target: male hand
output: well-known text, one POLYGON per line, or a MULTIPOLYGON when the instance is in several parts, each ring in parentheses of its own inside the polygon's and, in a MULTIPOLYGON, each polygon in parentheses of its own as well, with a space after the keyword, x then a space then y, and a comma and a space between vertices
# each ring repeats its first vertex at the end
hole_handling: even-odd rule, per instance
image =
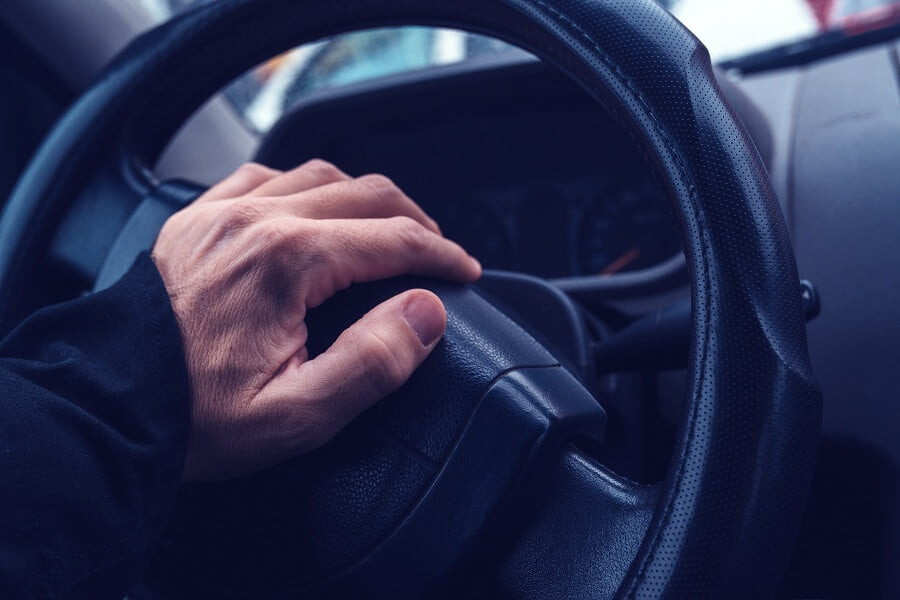
POLYGON ((341 334, 330 349, 310 361, 306 348, 306 312, 350 284, 412 273, 471 283, 481 275, 481 265, 456 244, 444 238, 434 221, 384 176, 372 175, 353 179, 324 161, 312 161, 284 174, 258 165, 245 165, 167 221, 152 253, 167 288, 182 333, 192 391, 192 429, 184 475, 186 481, 225 479, 254 471, 323 445, 360 412, 404 383, 436 345, 445 330, 446 314, 438 297, 425 290, 410 290, 382 303, 341 334))

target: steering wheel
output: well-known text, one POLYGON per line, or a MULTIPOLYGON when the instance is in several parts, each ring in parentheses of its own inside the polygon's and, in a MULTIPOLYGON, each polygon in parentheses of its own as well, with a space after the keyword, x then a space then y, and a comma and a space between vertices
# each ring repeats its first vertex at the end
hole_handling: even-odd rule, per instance
MULTIPOLYGON (((426 281, 448 307, 449 327, 443 343, 405 387, 370 411, 322 450, 242 480, 185 489, 147 582, 174 597, 186 590, 223 597, 417 597, 461 589, 473 581, 491 597, 759 597, 772 594, 788 557, 811 477, 822 403, 809 366, 797 271, 783 218, 757 151, 715 84, 707 51, 672 15, 648 0, 220 0, 186 13, 134 41, 61 120, 24 173, 0 220, 0 322, 5 331, 41 304, 85 290, 120 273, 140 246, 148 248, 162 220, 194 193, 184 185, 156 184, 149 167, 186 117, 227 82, 264 59, 304 42, 350 30, 404 24, 456 27, 504 39, 556 66, 585 88, 631 135, 674 204, 690 274, 693 310, 687 394, 682 423, 667 476, 656 485, 640 485, 617 475, 593 459, 586 439, 602 437, 605 417, 601 407, 544 347, 475 290, 426 281)), ((311 344, 323 346, 344 324, 409 282, 395 281, 360 286, 329 303, 314 317, 311 344)))

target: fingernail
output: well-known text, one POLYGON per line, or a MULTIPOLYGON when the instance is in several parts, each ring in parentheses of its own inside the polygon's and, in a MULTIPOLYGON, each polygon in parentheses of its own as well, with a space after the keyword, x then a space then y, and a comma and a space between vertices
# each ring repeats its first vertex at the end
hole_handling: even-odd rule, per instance
POLYGON ((443 333, 445 325, 445 317, 443 309, 431 295, 415 294, 407 303, 403 312, 403 317, 416 334, 423 346, 429 346, 439 339, 443 333))
POLYGON ((478 260, 473 257, 471 257, 472 263, 476 266, 477 276, 479 279, 483 272, 483 268, 482 264, 478 260))

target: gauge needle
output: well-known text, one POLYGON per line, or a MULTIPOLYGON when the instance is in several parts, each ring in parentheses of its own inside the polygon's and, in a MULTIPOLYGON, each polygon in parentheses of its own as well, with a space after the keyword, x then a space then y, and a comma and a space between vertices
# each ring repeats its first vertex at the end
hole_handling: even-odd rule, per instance
POLYGON ((612 262, 601 271, 601 274, 606 276, 614 274, 628 266, 628 265, 640 257, 640 248, 632 248, 612 262))

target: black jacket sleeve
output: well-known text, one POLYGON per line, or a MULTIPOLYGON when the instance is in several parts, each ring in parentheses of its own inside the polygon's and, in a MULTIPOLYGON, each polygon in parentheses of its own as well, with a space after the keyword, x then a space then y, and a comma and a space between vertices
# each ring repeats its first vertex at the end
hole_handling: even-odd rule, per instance
POLYGON ((103 292, 42 310, 25 321, 0 344, 0 599, 64 598, 121 599, 141 574, 172 508, 182 472, 190 423, 189 387, 180 336, 163 282, 146 253, 119 283, 103 292))

